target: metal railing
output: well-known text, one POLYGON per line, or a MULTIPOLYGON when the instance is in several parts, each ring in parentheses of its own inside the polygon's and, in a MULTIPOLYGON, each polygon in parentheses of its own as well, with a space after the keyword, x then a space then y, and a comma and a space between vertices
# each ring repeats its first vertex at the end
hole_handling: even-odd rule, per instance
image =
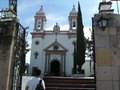
POLYGON ((11 90, 21 90, 22 78, 22 74, 24 73, 25 69, 25 42, 26 44, 25 37, 26 29, 19 23, 18 22, 16 27, 18 32, 17 31, 16 40, 15 46, 14 57, 13 74, 12 85, 11 90))

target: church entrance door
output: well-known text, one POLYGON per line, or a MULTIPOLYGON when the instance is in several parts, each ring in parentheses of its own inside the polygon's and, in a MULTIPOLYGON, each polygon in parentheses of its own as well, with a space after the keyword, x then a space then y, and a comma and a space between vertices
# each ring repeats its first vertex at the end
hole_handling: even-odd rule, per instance
POLYGON ((59 76, 60 74, 60 65, 59 61, 55 60, 51 62, 51 75, 55 76, 59 76))

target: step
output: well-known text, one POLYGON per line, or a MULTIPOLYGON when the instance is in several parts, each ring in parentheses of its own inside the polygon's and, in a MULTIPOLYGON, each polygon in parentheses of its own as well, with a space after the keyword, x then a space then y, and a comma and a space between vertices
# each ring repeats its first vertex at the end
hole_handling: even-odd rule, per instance
POLYGON ((53 77, 47 76, 49 77, 44 77, 44 78, 46 85, 46 90, 95 90, 96 86, 95 82, 96 84, 94 77, 53 77))
POLYGON ((48 83, 61 83, 74 84, 79 84, 77 83, 82 84, 94 84, 95 82, 95 80, 85 80, 87 81, 83 80, 51 80, 53 79, 49 80, 43 79, 48 83))
POLYGON ((95 82, 94 78, 78 78, 64 77, 45 77, 44 80, 48 83, 61 83, 74 84, 79 84, 77 83, 82 84, 94 84, 95 82))
POLYGON ((82 88, 95 88, 97 86, 94 84, 69 84, 61 83, 63 84, 59 83, 46 83, 46 86, 51 87, 69 87, 82 88))
POLYGON ((95 88, 66 88, 58 87, 60 88, 56 87, 47 87, 47 89, 45 90, 95 90, 95 88))
POLYGON ((44 77, 44 79, 51 80, 57 80, 55 79, 60 80, 78 80, 76 81, 82 80, 86 81, 87 80, 93 80, 94 82, 94 77, 84 78, 80 78, 68 77, 44 77))
POLYGON ((79 79, 86 80, 93 80, 95 78, 93 77, 60 77, 50 76, 46 76, 43 78, 52 79, 66 79, 70 80, 68 79, 79 80, 79 79))

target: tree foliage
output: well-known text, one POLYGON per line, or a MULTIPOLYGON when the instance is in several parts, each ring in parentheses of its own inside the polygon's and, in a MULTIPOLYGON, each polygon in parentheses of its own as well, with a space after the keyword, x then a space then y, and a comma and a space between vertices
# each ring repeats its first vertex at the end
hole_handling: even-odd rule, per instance
POLYGON ((94 69, 95 69, 94 65, 95 66, 94 64, 92 68, 91 62, 92 64, 92 60, 93 61, 95 65, 95 60, 94 47, 93 35, 93 31, 90 29, 89 29, 91 33, 91 37, 90 38, 86 38, 86 55, 90 60, 90 73, 92 69, 93 68, 94 69))
POLYGON ((76 52, 77 56, 76 54, 77 58, 76 56, 77 63, 77 67, 79 74, 81 71, 82 67, 85 62, 85 53, 86 49, 85 45, 85 41, 83 29, 82 15, 81 12, 80 5, 78 2, 78 12, 77 25, 77 39, 76 43, 77 49, 77 54, 76 52))
POLYGON ((24 73, 25 69, 25 58, 28 51, 29 51, 28 47, 29 45, 27 40, 26 42, 26 30, 25 29, 21 29, 19 24, 18 28, 18 32, 16 38, 15 51, 15 61, 16 65, 19 64, 21 68, 21 72, 24 73))

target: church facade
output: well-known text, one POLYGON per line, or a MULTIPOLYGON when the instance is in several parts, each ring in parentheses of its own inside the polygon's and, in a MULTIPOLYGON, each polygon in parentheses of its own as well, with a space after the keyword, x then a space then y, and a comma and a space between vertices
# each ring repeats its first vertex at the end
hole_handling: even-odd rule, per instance
MULTIPOLYGON (((49 31, 45 30, 46 21, 47 21, 45 13, 43 10, 43 7, 41 6, 40 10, 37 12, 34 18, 35 18, 34 31, 31 33, 32 37, 32 38, 31 57, 29 69, 29 73, 33 73, 31 72, 36 68, 37 68, 41 69, 42 73, 42 75, 57 76, 70 76, 72 75, 74 60, 73 62, 74 54, 74 43, 76 39, 76 35, 77 19, 77 13, 74 5, 68 17, 69 25, 69 30, 65 31, 66 30, 60 30, 60 24, 59 26, 57 22, 54 26, 53 29, 54 30, 49 31)), ((90 69, 89 65, 89 61, 86 61, 85 65, 83 67, 84 70, 86 75, 90 75, 90 73, 89 69, 90 69)))

